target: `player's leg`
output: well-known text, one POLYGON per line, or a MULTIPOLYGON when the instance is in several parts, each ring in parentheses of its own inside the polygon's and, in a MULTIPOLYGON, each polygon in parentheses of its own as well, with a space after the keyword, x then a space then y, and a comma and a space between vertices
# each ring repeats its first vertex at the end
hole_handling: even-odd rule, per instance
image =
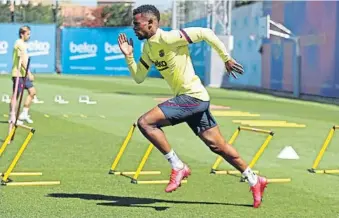
POLYGON ((23 110, 19 117, 20 120, 24 120, 29 123, 33 123, 33 121, 30 117, 29 112, 30 107, 33 99, 36 94, 36 90, 31 81, 27 78, 26 77, 25 89, 29 90, 28 91, 28 94, 24 103, 23 110))
MULTIPOLYGON (((16 119, 16 115, 17 107, 19 107, 18 103, 18 99, 23 88, 23 79, 20 77, 12 77, 13 86, 12 87, 12 93, 11 100, 9 106, 9 115, 10 113, 9 119, 9 123, 13 123, 14 124, 16 119)), ((23 124, 22 121, 18 120, 17 123, 18 125, 23 124)))
POLYGON ((164 155, 168 153, 171 149, 169 142, 168 142, 164 133, 161 128, 172 124, 167 120, 161 109, 157 106, 152 109, 143 115, 139 118, 137 123, 138 127, 144 136, 164 155))
POLYGON ((167 126, 171 125, 175 125, 167 118, 168 116, 171 117, 175 112, 175 111, 165 107, 161 103, 161 105, 155 107, 143 115, 139 118, 137 123, 140 130, 145 137, 164 155, 171 165, 172 169, 179 170, 183 168, 184 164, 179 158, 171 147, 167 139, 165 134, 161 128, 167 126), (159 108, 162 106, 163 110, 159 108), (165 112, 167 114, 166 118, 165 112))
POLYGON ((15 113, 16 109, 16 104, 19 90, 18 92, 18 90, 20 85, 19 80, 21 78, 13 77, 12 78, 12 83, 13 83, 12 87, 12 91, 11 100, 9 106, 9 110, 10 114, 9 119, 9 123, 14 123, 16 115, 15 113))
POLYGON ((262 177, 258 177, 241 157, 237 151, 232 145, 228 144, 222 135, 218 126, 214 118, 208 109, 202 113, 198 114, 190 120, 189 124, 192 129, 209 148, 215 153, 221 156, 229 163, 241 172, 244 177, 246 177, 250 186, 253 194, 254 202, 253 206, 258 208, 261 202, 264 190, 267 184, 267 180, 262 177))
POLYGON ((164 155, 171 165, 172 171, 169 183, 165 190, 166 192, 170 192, 176 189, 180 186, 181 180, 189 176, 190 174, 190 170, 187 165, 183 163, 178 156, 171 147, 164 133, 161 128, 167 126, 172 125, 176 125, 186 121, 186 118, 192 115, 191 107, 195 107, 187 96, 181 95, 183 96, 178 96, 162 103, 148 112, 141 116, 138 120, 138 126, 140 130, 147 139, 164 155), (191 104, 194 106, 189 107, 186 106, 191 104))

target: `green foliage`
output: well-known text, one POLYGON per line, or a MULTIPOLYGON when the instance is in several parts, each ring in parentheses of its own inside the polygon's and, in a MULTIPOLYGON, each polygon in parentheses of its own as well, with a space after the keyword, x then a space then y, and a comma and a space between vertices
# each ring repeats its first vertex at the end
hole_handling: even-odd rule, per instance
POLYGON ((101 15, 104 21, 104 26, 108 26, 112 27, 117 26, 130 26, 132 22, 132 5, 130 4, 113 4, 115 5, 103 7, 104 8, 101 15))
POLYGON ((53 18, 53 13, 52 6, 48 5, 42 5, 40 4, 36 6, 31 5, 33 4, 28 4, 27 6, 16 8, 16 14, 15 12, 16 22, 41 23, 53 23, 54 19, 53 18))
POLYGON ((160 26, 165 27, 170 27, 171 25, 172 14, 171 11, 165 11, 161 12, 160 26))
POLYGON ((2 23, 6 23, 11 22, 11 14, 9 10, 9 5, 7 4, 0 4, 0 22, 2 23))
MULTIPOLYGON (((29 4, 25 6, 15 6, 14 15, 14 22, 23 23, 54 23, 53 5, 43 5, 41 4, 34 6, 31 4, 29 4)), ((11 22, 11 13, 9 9, 9 5, 0 5, 0 22, 11 22)))

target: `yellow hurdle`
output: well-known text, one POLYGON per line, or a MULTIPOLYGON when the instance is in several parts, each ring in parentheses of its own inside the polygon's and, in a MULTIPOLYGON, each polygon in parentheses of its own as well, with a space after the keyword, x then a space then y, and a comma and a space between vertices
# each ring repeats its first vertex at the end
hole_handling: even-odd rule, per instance
MULTIPOLYGON (((151 143, 150 143, 138 167, 134 175, 131 180, 131 183, 134 184, 165 184, 169 183, 169 180, 138 180, 139 176, 141 175, 143 171, 142 170, 152 151, 154 147, 155 146, 151 143)), ((180 183, 182 184, 186 184, 188 180, 184 180, 180 183)))
MULTIPOLYGON (((40 172, 12 172, 11 171, 10 176, 42 176, 42 173, 40 172)), ((4 175, 5 174, 1 174, 2 178, 4 175)))
POLYGON ((328 169, 330 170, 313 170, 312 173, 321 174, 339 174, 339 170, 334 169, 336 170, 332 170, 328 169))
POLYGON ((237 123, 241 124, 248 123, 287 123, 287 121, 277 120, 232 120, 233 123, 237 123))
MULTIPOLYGON (((219 165, 220 165, 222 160, 223 160, 223 157, 219 156, 218 156, 215 162, 212 167, 211 172, 212 173, 214 173, 215 174, 219 165)), ((234 142, 238 136, 240 132, 240 128, 237 128, 237 129, 233 134, 231 138, 228 143, 231 145, 233 145, 234 142)), ((227 171, 225 171, 226 173, 227 175, 227 171)))
POLYGON ((43 181, 39 182, 15 182, 5 183, 1 185, 8 186, 39 186, 54 185, 58 185, 62 183, 59 181, 43 181))
POLYGON ((118 153, 112 164, 111 168, 109 173, 113 175, 119 162, 128 144, 131 139, 133 134, 136 127, 136 126, 135 122, 130 129, 127 136, 124 141, 121 147, 120 148, 118 153))
MULTIPOLYGON (((19 150, 10 164, 8 168, 5 172, 1 174, 2 178, 1 181, 1 185, 8 186, 12 186, 43 185, 47 185, 60 184, 60 181, 54 182, 55 181, 43 182, 44 181, 36 182, 12 182, 12 179, 9 179, 9 176, 15 176, 40 175, 40 173, 35 173, 17 172, 19 173, 12 172, 14 169, 16 165, 32 138, 35 132, 35 129, 31 127, 24 125, 18 125, 17 122, 18 117, 16 117, 16 120, 13 127, 11 122, 10 126, 10 130, 4 142, 0 148, 0 156, 2 155, 5 150, 7 146, 14 138, 15 133, 17 128, 20 127, 24 129, 29 130, 29 133, 25 139, 19 150)), ((25 72, 24 81, 26 80, 28 73, 31 58, 28 58, 28 62, 27 63, 25 72)), ((17 116, 18 116, 23 95, 24 91, 23 89, 20 94, 20 98, 17 109, 17 116)), ((19 61, 19 65, 21 65, 21 58, 19 61)))
MULTIPOLYGON (((226 171, 228 173, 226 174, 233 175, 237 175, 241 174, 241 172, 237 170, 230 170, 226 171)), ((259 171, 257 170, 253 170, 254 173, 259 174, 259 171)), ((221 173, 217 173, 215 174, 219 174, 221 173)))
POLYGON ((280 179, 267 179, 268 183, 285 183, 293 181, 290 179, 292 178, 282 178, 280 179))
POLYGON ((249 165, 250 168, 253 168, 255 164, 258 160, 266 148, 269 143, 273 137, 273 133, 269 133, 269 134, 265 141, 261 146, 251 161, 249 165))
POLYGON ((24 142, 17 153, 14 159, 7 170, 2 178, 2 183, 4 183, 8 182, 8 178, 11 173, 16 165, 19 159, 26 148, 32 137, 35 131, 36 130, 32 129, 26 138, 24 142))
MULTIPOLYGON (((143 175, 158 175, 162 173, 159 171, 142 171, 138 174, 143 175)), ((136 172, 134 171, 135 172, 130 171, 122 172, 116 172, 118 171, 114 172, 111 174, 118 175, 135 175, 136 172)))
MULTIPOLYGON (((168 184, 169 180, 153 180, 155 181, 150 180, 148 181, 135 181, 135 184, 168 184)), ((183 180, 182 179, 181 184, 187 184, 187 180, 183 180)))
POLYGON ((242 125, 247 125, 253 127, 278 127, 295 128, 304 128, 307 126, 303 124, 289 123, 249 123, 251 124, 247 123, 242 125))
POLYGON ((322 174, 335 174, 339 173, 339 169, 317 169, 319 164, 322 159, 324 154, 330 143, 334 135, 336 129, 339 128, 339 126, 335 125, 330 129, 330 130, 325 140, 322 145, 322 146, 313 164, 311 169, 309 169, 307 170, 311 173, 322 174))
POLYGON ((2 155, 5 150, 7 146, 10 142, 14 133, 16 130, 17 126, 14 126, 9 133, 9 135, 7 136, 0 149, 0 156, 2 155))
POLYGON ((238 123, 242 125, 246 125, 252 127, 281 127, 302 128, 307 126, 303 124, 301 124, 293 123, 281 120, 234 120, 231 122, 236 123, 238 123))
POLYGON ((6 141, 8 141, 8 139, 11 139, 14 132, 18 127, 20 127, 24 129, 29 130, 29 134, 28 134, 20 148, 14 158, 5 172, 1 174, 1 185, 6 186, 34 186, 49 185, 53 185, 60 184, 60 181, 48 181, 26 182, 14 182, 8 177, 11 176, 40 176, 43 174, 40 172, 13 172, 14 168, 24 152, 27 146, 31 140, 35 132, 35 129, 31 127, 23 125, 15 125, 6 139, 5 142, 1 148, 2 153, 5 149, 7 145, 6 141))
MULTIPOLYGON (((129 130, 127 135, 124 140, 119 150, 117 155, 114 160, 110 169, 109 174, 125 176, 131 178, 131 183, 134 184, 164 184, 169 182, 169 180, 158 180, 140 181, 138 180, 140 175, 157 175, 161 174, 161 171, 143 171, 143 169, 154 147, 154 146, 151 142, 148 146, 147 149, 142 157, 142 158, 135 171, 117 171, 117 167, 122 157, 125 152, 126 148, 132 137, 134 132, 137 125, 138 124, 134 123, 129 130)), ((187 183, 186 179, 183 183, 187 183)))
MULTIPOLYGON (((267 182, 270 183, 287 183, 292 181, 292 179, 290 178, 274 178, 276 179, 271 178, 267 178, 267 182)), ((241 182, 247 182, 247 179, 243 178, 241 178, 241 182)))
MULTIPOLYGON (((128 144, 130 141, 132 137, 134 132, 137 125, 138 124, 134 123, 133 124, 130 129, 119 150, 117 155, 114 160, 109 171, 109 174, 116 175, 133 175, 137 172, 132 171, 134 172, 126 171, 127 172, 121 171, 117 171, 116 169, 126 149, 128 144)), ((139 172, 139 174, 144 175, 157 175, 162 173, 159 171, 142 171, 144 172, 139 172)))
POLYGON ((212 115, 215 116, 232 117, 258 117, 261 115, 259 114, 253 114, 249 112, 235 111, 211 111, 212 115))
MULTIPOLYGON (((232 136, 228 143, 232 145, 240 134, 240 131, 247 131, 260 133, 268 135, 265 140, 263 144, 260 147, 252 159, 249 164, 249 167, 253 169, 255 165, 267 147, 269 143, 272 139, 275 133, 270 130, 267 130, 249 127, 239 126, 232 136)), ((215 162, 212 167, 211 172, 212 174, 225 175, 237 175, 241 174, 241 172, 237 170, 217 170, 218 167, 223 159, 221 156, 218 156, 215 162)), ((280 183, 289 182, 292 180, 289 178, 281 178, 279 179, 268 179, 269 184, 270 183, 280 183)), ((241 177, 240 181, 245 183, 246 179, 247 178, 241 177)), ((254 173, 259 174, 259 171, 255 170, 253 170, 254 173)))
MULTIPOLYGON (((253 168, 256 163, 259 159, 266 148, 273 137, 274 133, 272 131, 268 130, 253 128, 249 127, 239 126, 232 136, 228 143, 232 145, 240 134, 240 131, 248 131, 261 133, 265 134, 269 134, 268 135, 265 141, 261 146, 250 162, 249 167, 253 168)), ((241 173, 237 170, 231 170, 221 171, 217 170, 218 167, 223 159, 221 156, 218 156, 216 160, 211 169, 211 173, 214 174, 232 174, 232 175, 236 174, 240 174, 241 173)), ((259 170, 255 172, 259 173, 259 170)))
POLYGON ((151 153, 151 150, 152 152, 154 146, 152 145, 154 144, 149 144, 149 145, 139 165, 132 179, 132 182, 137 180, 148 158, 151 153))

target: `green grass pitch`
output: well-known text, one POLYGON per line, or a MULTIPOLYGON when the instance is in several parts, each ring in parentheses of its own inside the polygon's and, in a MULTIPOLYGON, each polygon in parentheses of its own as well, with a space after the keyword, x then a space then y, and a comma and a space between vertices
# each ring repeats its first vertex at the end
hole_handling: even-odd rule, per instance
MULTIPOLYGON (((281 184, 270 184, 267 188, 262 206, 258 209, 251 208, 252 198, 248 183, 239 183, 239 176, 213 175, 209 173, 216 156, 194 135, 186 124, 170 127, 164 129, 171 144, 178 154, 192 168, 192 175, 182 187, 175 192, 168 194, 164 192, 165 185, 135 185, 130 183, 130 179, 120 176, 109 175, 108 171, 119 148, 130 127, 139 116, 157 104, 154 98, 171 96, 170 90, 165 81, 158 79, 147 79, 142 85, 137 85, 131 78, 97 77, 81 76, 37 75, 35 84, 38 92, 38 97, 45 104, 32 104, 31 114, 36 132, 14 171, 42 172, 43 176, 31 177, 12 177, 18 181, 31 181, 60 180, 62 185, 38 187, 0 187, 0 199, 1 217, 188 217, 311 217, 333 217, 339 213, 339 175, 327 175, 311 174, 306 171, 312 164, 331 126, 339 123, 339 106, 286 99, 252 93, 209 88, 213 104, 229 106, 234 110, 259 113, 261 117, 216 117, 225 138, 228 140, 239 124, 232 123, 232 119, 258 119, 283 120, 307 125, 307 128, 278 128, 260 127, 275 131, 273 139, 255 166, 264 175, 270 178, 292 178, 292 182, 281 184), (278 160, 277 155, 286 146, 292 146, 300 156, 299 160, 278 160), (78 104, 79 95, 87 95, 98 103, 94 105, 78 104), (54 102, 54 95, 60 95, 71 103, 62 105, 54 102)), ((135 171, 148 142, 137 129, 118 167, 119 170, 135 171)), ((266 137, 262 134, 243 132, 234 145, 245 160, 249 161, 266 137)), ((168 179, 171 166, 155 148, 143 170, 160 170, 163 174, 154 176, 141 175, 139 179, 168 179)), ((335 133, 333 140, 318 168, 339 168, 339 134, 335 133)), ((10 144, 0 159, 1 172, 6 169, 28 132, 18 129, 14 143, 10 144)), ((6 136, 8 129, 7 118, 2 115, 8 113, 8 104, 0 102, 1 125, 0 129, 2 141, 6 136)), ((3 74, 0 78, 0 94, 9 94, 12 84, 9 76, 3 74)), ((233 169, 224 161, 220 166, 221 169, 233 169)))

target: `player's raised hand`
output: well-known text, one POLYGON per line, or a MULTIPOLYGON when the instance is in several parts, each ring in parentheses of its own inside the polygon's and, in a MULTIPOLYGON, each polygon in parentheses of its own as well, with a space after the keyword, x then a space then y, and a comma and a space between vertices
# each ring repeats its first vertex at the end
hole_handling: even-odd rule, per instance
POLYGON ((227 71, 227 73, 231 75, 235 78, 237 78, 237 75, 233 72, 235 72, 242 75, 244 72, 244 70, 242 66, 233 59, 230 60, 225 63, 225 67, 227 71))
POLYGON ((133 42, 131 38, 130 38, 129 42, 126 36, 126 34, 119 34, 118 41, 118 42, 120 49, 125 56, 132 56, 133 54, 133 42))

